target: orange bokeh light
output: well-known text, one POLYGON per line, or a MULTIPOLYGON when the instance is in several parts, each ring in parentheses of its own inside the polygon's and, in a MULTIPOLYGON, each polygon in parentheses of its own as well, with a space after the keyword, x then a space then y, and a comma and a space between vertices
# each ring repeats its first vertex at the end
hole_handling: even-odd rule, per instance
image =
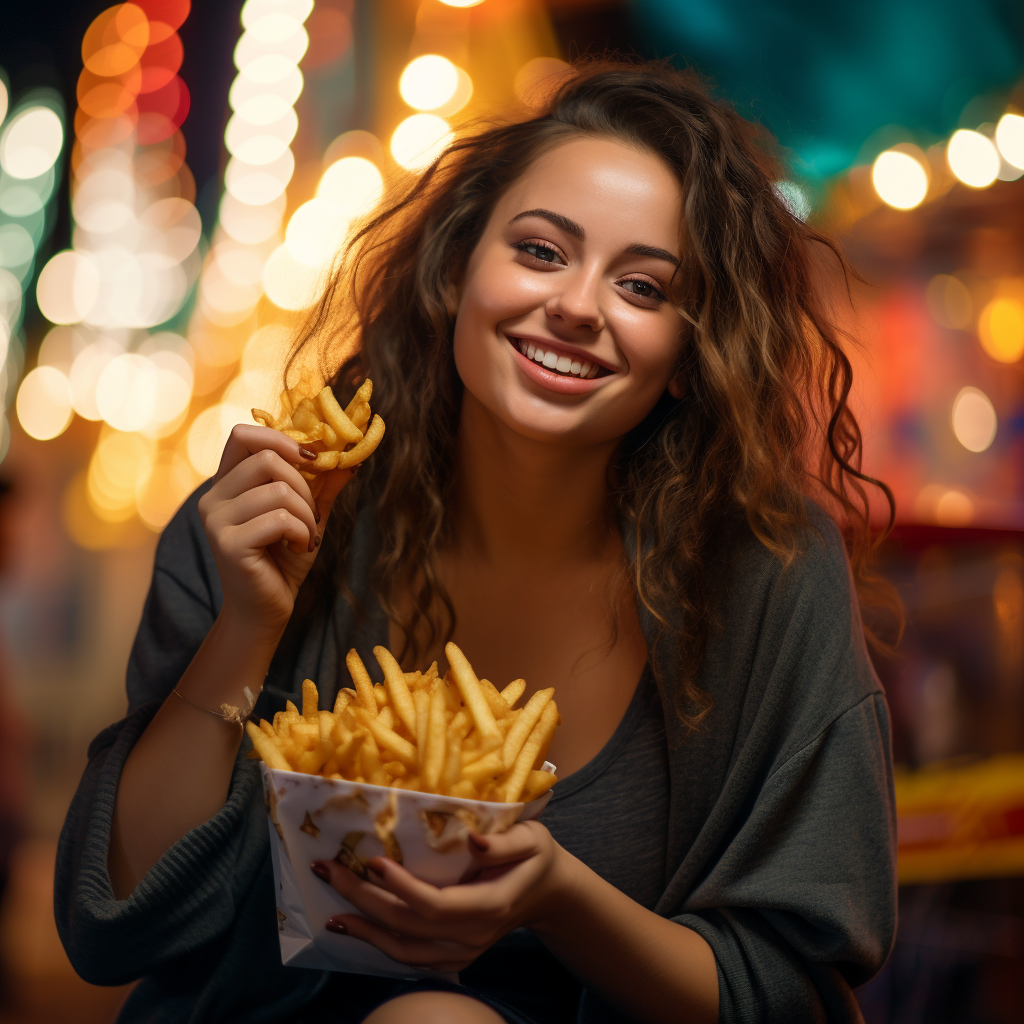
POLYGON ((97 75, 86 68, 80 74, 77 87, 77 98, 80 109, 90 116, 98 118, 110 118, 128 114, 133 109, 141 82, 141 71, 137 64, 125 74, 115 77, 109 77, 97 75))
MULTIPOLYGON (((109 118, 96 118, 79 108, 76 112, 74 123, 74 131, 83 148, 90 151, 108 146, 116 145, 130 137, 135 128, 135 120, 133 116, 125 116, 109 118)), ((74 153, 72 157, 72 167, 77 166, 74 153)), ((133 115, 135 108, 131 107, 133 115)))
POLYGON ((86 69, 94 74, 107 77, 122 75, 136 65, 150 41, 149 19, 142 8, 133 3, 125 3, 107 9, 93 20, 83 39, 82 54, 86 69))

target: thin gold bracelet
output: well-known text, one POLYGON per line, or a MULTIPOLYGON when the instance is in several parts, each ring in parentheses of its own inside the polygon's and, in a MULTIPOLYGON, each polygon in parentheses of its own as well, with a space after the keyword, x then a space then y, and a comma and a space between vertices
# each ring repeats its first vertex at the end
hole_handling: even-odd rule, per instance
POLYGON ((199 710, 215 716, 231 724, 238 725, 240 729, 244 729, 244 725, 250 716, 256 703, 256 699, 247 685, 243 690, 249 704, 247 709, 243 712, 241 708, 227 703, 221 703, 219 712, 200 705, 183 694, 175 687, 172 692, 185 702, 199 710))

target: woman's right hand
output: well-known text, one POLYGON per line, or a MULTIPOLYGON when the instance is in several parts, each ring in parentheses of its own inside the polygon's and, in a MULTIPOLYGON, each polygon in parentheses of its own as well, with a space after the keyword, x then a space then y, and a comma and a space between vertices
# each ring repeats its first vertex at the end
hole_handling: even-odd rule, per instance
POLYGON ((312 565, 335 498, 355 473, 355 468, 332 471, 324 475, 322 487, 315 501, 304 477, 289 463, 307 462, 297 442, 272 428, 239 424, 232 429, 211 488, 199 500, 199 512, 218 567, 224 598, 222 614, 226 612, 251 626, 280 634, 291 615, 297 592, 312 565))

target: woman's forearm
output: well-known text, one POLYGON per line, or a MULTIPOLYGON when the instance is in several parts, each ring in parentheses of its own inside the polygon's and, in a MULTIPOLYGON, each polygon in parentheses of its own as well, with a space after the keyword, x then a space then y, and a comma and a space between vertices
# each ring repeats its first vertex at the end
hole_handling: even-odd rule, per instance
MULTIPOLYGON (((197 708, 171 693, 130 752, 120 778, 113 817, 108 866, 115 898, 125 899, 170 846, 188 832, 209 819, 225 804, 242 734, 237 726, 197 708)), ((245 686, 255 695, 260 691, 278 640, 275 636, 260 637, 221 614, 178 684, 179 691, 201 706, 217 710, 222 702, 246 708, 245 686)))
POLYGON ((716 960, 708 943, 696 932, 645 909, 560 847, 563 898, 556 900, 557 910, 530 926, 550 950, 586 984, 637 1019, 652 1024, 715 1024, 718 1020, 719 991, 716 960))

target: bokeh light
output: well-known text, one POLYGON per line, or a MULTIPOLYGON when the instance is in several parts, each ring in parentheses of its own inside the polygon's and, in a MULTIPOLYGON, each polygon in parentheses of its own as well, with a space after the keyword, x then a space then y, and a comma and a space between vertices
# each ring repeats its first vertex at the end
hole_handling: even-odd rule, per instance
POLYGON ((99 268, 96 260, 90 253, 65 250, 54 255, 43 268, 38 279, 36 293, 38 306, 43 315, 54 324, 71 324, 80 322, 91 312, 99 295, 100 283, 99 268))
POLYGON ((926 296, 929 310, 936 321, 943 326, 951 329, 964 330, 972 324, 974 310, 974 305, 970 290, 959 278, 953 275, 939 274, 932 277, 926 289, 926 296))
POLYGON ((96 75, 107 77, 122 75, 137 65, 150 40, 149 20, 142 8, 132 3, 125 3, 108 8, 94 19, 85 34, 82 45, 82 56, 85 67, 96 75))
POLYGON ((407 170, 416 171, 425 169, 438 158, 454 137, 447 122, 442 118, 432 114, 414 114, 402 121, 395 130, 392 136, 390 146, 392 155, 397 163, 407 170))
POLYGON ((187 434, 186 449, 189 462, 200 477, 204 479, 212 475, 217 471, 224 446, 230 432, 231 424, 225 428, 222 422, 222 409, 219 403, 200 412, 191 425, 187 434))
POLYGON ((976 453, 984 451, 992 444, 997 432, 997 416, 993 404, 981 390, 969 386, 962 388, 954 400, 951 413, 951 423, 955 436, 964 448, 976 453))
POLYGON ((1017 362, 1024 354, 1024 303, 1013 297, 1002 296, 995 298, 984 307, 979 318, 978 327, 978 336, 985 351, 995 360, 1005 363, 1017 362))
POLYGON ((17 393, 16 408, 19 423, 27 435, 39 440, 48 440, 58 436, 66 429, 72 418, 70 385, 67 376, 54 366, 40 366, 29 372, 22 381, 17 393))
POLYGON ((229 192, 225 192, 219 208, 219 224, 230 237, 243 244, 259 244, 273 237, 280 228, 286 207, 286 196, 282 193, 268 203, 260 205, 250 205, 243 202, 229 192))
POLYGON ((7 174, 14 178, 30 179, 39 177, 52 167, 60 155, 64 139, 63 123, 57 113, 48 106, 31 106, 14 115, 6 124, 0 137, 0 165, 7 174))
POLYGON ((921 204, 927 194, 929 183, 927 173, 923 164, 909 154, 896 150, 887 150, 878 156, 872 166, 872 183, 878 195, 887 205, 900 210, 909 210, 921 204))
POLYGON ((320 268, 329 263, 343 245, 350 222, 344 211, 334 203, 321 198, 314 198, 298 208, 290 219, 285 236, 285 245, 289 253, 294 259, 311 268, 320 268))
POLYGON ((233 157, 228 163, 225 173, 225 187, 238 201, 251 206, 259 206, 272 203, 283 194, 294 172, 294 157, 290 149, 286 148, 280 156, 270 163, 256 166, 250 165, 233 157))
POLYGON ((4 121, 8 109, 9 101, 9 95, 7 87, 2 77, 0 77, 0 125, 4 121))
POLYGON ((323 291, 326 277, 322 272, 295 258, 287 245, 281 245, 269 256, 264 270, 263 283, 267 297, 276 305, 284 310, 299 311, 310 308, 317 302, 323 291))
POLYGON ((103 417, 96 403, 97 384, 104 369, 111 360, 122 354, 123 348, 110 338, 102 336, 87 345, 75 356, 68 374, 71 388, 71 402, 76 413, 87 420, 99 420, 103 417))
POLYGON ((317 197, 329 201, 341 209, 344 215, 354 219, 370 213, 383 196, 384 184, 381 172, 373 162, 361 157, 354 156, 341 158, 326 169, 317 188, 317 197))
POLYGON ((565 61, 552 57, 538 57, 529 61, 520 68, 513 81, 513 93, 519 101, 532 110, 538 110, 546 105, 555 91, 571 71, 570 65, 565 61))
POLYGON ((174 450, 160 453, 153 462, 148 475, 142 480, 137 482, 134 496, 139 517, 152 530, 161 531, 181 505, 202 479, 180 453, 174 450))
POLYGON ((298 119, 293 109, 289 105, 274 121, 254 123, 246 119, 242 112, 235 113, 230 120, 225 131, 225 145, 230 153, 246 164, 261 166, 279 159, 288 148, 298 129, 298 119))
POLYGON ((314 6, 313 0, 247 0, 242 9, 241 22, 244 28, 250 29, 260 20, 268 14, 282 13, 287 15, 301 23, 307 19, 312 11, 314 6))
POLYGON ((433 110, 449 102, 454 95, 459 83, 458 69, 449 59, 436 54, 428 54, 416 58, 409 63, 403 71, 399 80, 399 91, 402 98, 408 105, 423 111, 433 110))
POLYGON ((441 0, 441 2, 447 6, 455 8, 469 8, 477 6, 483 2, 483 0, 441 0))
POLYGON ((939 525, 951 527, 961 527, 969 525, 974 518, 975 512, 974 504, 970 497, 959 489, 952 488, 945 491, 935 504, 935 518, 939 525))
POLYGON ((135 353, 124 353, 109 361, 99 375, 96 385, 96 406, 103 420, 117 431, 131 432, 141 430, 150 422, 157 400, 157 370, 151 361, 135 353))
POLYGON ((961 182, 975 188, 985 188, 997 179, 1000 167, 999 153, 991 140, 979 132, 961 129, 955 132, 950 139, 947 148, 947 159, 951 170, 961 182))
POLYGON ((1024 116, 1012 113, 1005 113, 998 123, 995 132, 996 144, 1003 159, 1015 168, 1024 169, 1024 116))
POLYGON ((153 466, 155 447, 152 441, 136 433, 107 431, 101 437, 90 462, 87 480, 87 495, 92 510, 99 518, 109 522, 122 522, 132 517, 136 510, 135 495, 137 490, 145 486, 153 466))

